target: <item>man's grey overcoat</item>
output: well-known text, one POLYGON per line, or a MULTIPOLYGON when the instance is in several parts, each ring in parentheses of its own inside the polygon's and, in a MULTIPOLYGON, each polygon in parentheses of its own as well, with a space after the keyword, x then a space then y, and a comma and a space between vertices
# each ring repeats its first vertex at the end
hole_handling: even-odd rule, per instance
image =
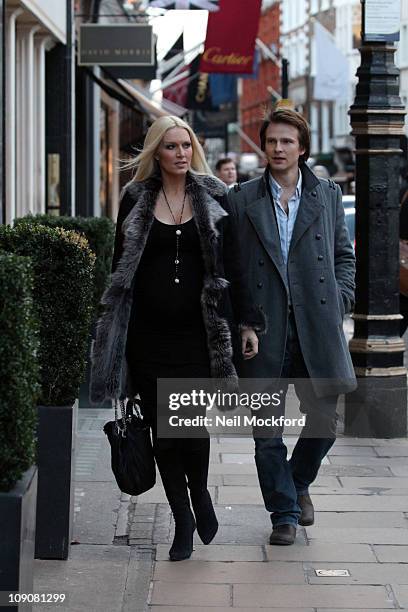
POLYGON ((229 192, 230 211, 236 219, 252 296, 267 316, 268 332, 259 338, 259 354, 241 365, 241 375, 250 378, 274 378, 280 376, 284 357, 288 320, 288 293, 290 293, 302 354, 316 393, 319 397, 350 391, 357 387, 354 371, 343 328, 343 316, 353 308, 355 283, 355 259, 346 224, 340 187, 330 180, 318 179, 306 165, 302 165, 303 189, 288 256, 288 286, 286 282, 278 228, 268 184, 269 170, 261 177, 252 180, 229 192))

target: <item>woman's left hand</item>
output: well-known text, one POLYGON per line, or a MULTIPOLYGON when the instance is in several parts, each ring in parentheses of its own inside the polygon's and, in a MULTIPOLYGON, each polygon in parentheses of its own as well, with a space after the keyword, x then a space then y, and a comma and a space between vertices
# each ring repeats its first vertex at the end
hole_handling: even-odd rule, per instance
POLYGON ((258 351, 258 338, 255 332, 252 328, 245 328, 241 330, 242 353, 245 360, 250 359, 257 355, 258 351))

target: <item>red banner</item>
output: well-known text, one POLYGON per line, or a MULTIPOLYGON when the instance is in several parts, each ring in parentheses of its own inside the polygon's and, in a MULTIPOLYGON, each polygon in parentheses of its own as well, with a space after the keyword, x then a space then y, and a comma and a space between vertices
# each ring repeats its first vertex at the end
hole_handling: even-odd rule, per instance
POLYGON ((205 47, 200 66, 200 72, 211 73, 236 73, 245 74, 252 73, 256 38, 258 30, 262 0, 220 0, 220 10, 209 14, 205 47))

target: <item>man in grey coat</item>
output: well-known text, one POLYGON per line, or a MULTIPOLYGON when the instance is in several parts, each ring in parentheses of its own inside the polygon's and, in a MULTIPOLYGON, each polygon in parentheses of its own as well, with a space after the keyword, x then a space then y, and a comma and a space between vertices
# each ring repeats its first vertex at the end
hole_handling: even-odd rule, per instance
POLYGON ((286 447, 282 439, 283 427, 276 426, 267 431, 254 428, 255 456, 259 480, 266 508, 271 514, 272 525, 271 544, 288 545, 295 541, 297 524, 310 525, 314 523, 314 511, 308 488, 315 479, 323 459, 335 441, 337 417, 336 410, 338 395, 356 389, 356 379, 342 324, 344 315, 352 310, 354 303, 355 256, 346 225, 340 187, 329 180, 317 178, 306 164, 310 150, 310 128, 299 112, 281 108, 271 112, 265 119, 260 132, 261 145, 268 163, 264 176, 236 186, 229 194, 231 209, 237 224, 250 288, 268 321, 268 332, 260 338, 258 356, 242 363, 240 373, 243 378, 279 379, 283 400, 277 409, 262 409, 257 416, 272 414, 277 417, 284 415, 284 400, 289 380, 293 379, 301 410, 307 420, 288 462, 286 447))

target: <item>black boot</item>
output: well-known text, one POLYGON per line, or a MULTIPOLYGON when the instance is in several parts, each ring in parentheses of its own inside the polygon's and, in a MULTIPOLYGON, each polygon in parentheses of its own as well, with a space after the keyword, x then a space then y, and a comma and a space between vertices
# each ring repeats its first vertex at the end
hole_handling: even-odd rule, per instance
POLYGON ((191 510, 182 458, 180 451, 176 448, 169 450, 163 451, 156 448, 155 451, 156 462, 158 466, 167 498, 174 517, 175 525, 175 533, 173 542, 169 552, 169 556, 171 560, 176 561, 186 559, 191 556, 193 549, 193 535, 196 525, 191 510))
POLYGON ((193 510, 195 515, 198 535, 204 544, 208 544, 212 541, 218 530, 218 523, 210 495, 207 488, 210 442, 209 440, 202 440, 202 446, 199 450, 187 451, 183 451, 184 468, 187 476, 193 510))
POLYGON ((173 561, 177 561, 189 558, 193 551, 193 534, 196 527, 193 515, 189 507, 181 510, 180 508, 173 512, 175 524, 175 533, 172 545, 169 551, 169 558, 173 561))

